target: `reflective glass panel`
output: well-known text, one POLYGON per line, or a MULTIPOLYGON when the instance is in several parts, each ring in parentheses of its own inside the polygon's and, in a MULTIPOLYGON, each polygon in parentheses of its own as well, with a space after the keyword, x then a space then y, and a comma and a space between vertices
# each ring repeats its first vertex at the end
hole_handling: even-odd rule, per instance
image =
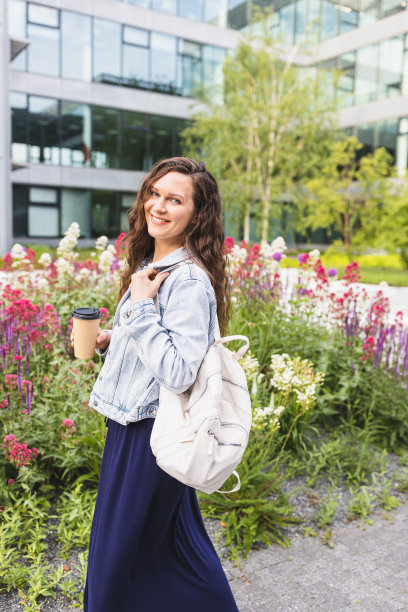
POLYGON ((176 39, 175 37, 153 32, 151 33, 151 78, 153 89, 159 91, 164 91, 170 93, 176 93, 176 39))
POLYGON ((226 49, 210 45, 203 45, 202 49, 203 67, 203 81, 204 87, 214 89, 222 83, 222 67, 226 54, 226 49))
POLYGON ((297 0, 295 7, 295 41, 296 41, 305 34, 305 30, 307 21, 307 0, 297 0))
POLYGON ((126 84, 145 89, 149 87, 149 49, 125 44, 123 47, 123 75, 126 80, 126 84))
POLYGON ((347 7, 340 5, 341 8, 340 13, 340 34, 342 34, 355 29, 358 24, 358 12, 347 7))
POLYGON ((57 165, 60 163, 60 140, 58 114, 58 101, 53 99, 30 96, 29 101, 29 140, 30 146, 29 161, 33 163, 41 163, 57 165))
POLYGON ((84 167, 90 165, 91 145, 91 113, 89 105, 72 102, 63 101, 61 108, 62 137, 61 144, 61 165, 66 166, 84 167))
POLYGON ((401 94, 402 76, 403 55, 404 51, 403 46, 403 37, 394 37, 380 42, 379 59, 379 75, 378 73, 379 86, 378 99, 393 97, 401 94))
POLYGON ((46 7, 38 4, 28 3, 28 21, 34 23, 48 26, 56 28, 59 26, 58 10, 54 8, 46 7))
POLYGON ((61 16, 62 56, 62 76, 68 78, 89 81, 91 80, 91 18, 87 16, 62 10, 61 16))
POLYGON ((364 124, 357 126, 356 131, 356 136, 359 141, 363 144, 363 148, 358 152, 358 156, 362 157, 374 151, 375 135, 375 124, 364 124))
POLYGON ((134 171, 137 170, 146 170, 149 166, 149 161, 147 148, 148 144, 148 134, 146 130, 128 129, 124 129, 122 133, 122 147, 121 168, 134 171))
POLYGON ((26 162, 28 159, 28 147, 27 143, 28 139, 27 124, 27 94, 13 93, 10 96, 11 118, 12 141, 11 148, 11 156, 13 161, 26 162))
POLYGON ((323 40, 337 36, 338 32, 339 22, 339 10, 337 4, 328 0, 322 0, 321 25, 321 39, 323 40))
POLYGON ((22 0, 9 0, 8 5, 8 27, 10 37, 22 38, 26 38, 26 3, 22 0))
POLYGON ((53 98, 49 98, 36 96, 29 96, 29 111, 32 113, 39 113, 49 115, 58 115, 58 100, 53 98))
POLYGON ((294 10, 295 6, 291 2, 291 0, 276 0, 275 7, 276 7, 275 20, 276 33, 283 38, 284 42, 291 44, 293 43, 294 27, 294 10))
POLYGON ((124 26, 124 32, 123 37, 125 42, 142 46, 148 46, 149 42, 149 31, 145 30, 128 26, 124 26))
POLYGON ((204 0, 204 21, 220 27, 226 27, 227 10, 227 6, 226 1, 220 2, 220 0, 204 0))
POLYGON ((64 233, 72 223, 76 222, 79 224, 81 232, 81 238, 90 238, 91 236, 90 228, 91 214, 91 195, 90 190, 84 189, 61 189, 61 228, 64 233))
POLYGON ((386 148, 388 152, 392 155, 395 160, 397 138, 398 128, 398 120, 392 119, 377 123, 377 136, 376 147, 382 147, 386 148))
POLYGON ((174 119, 172 118, 153 115, 150 119, 150 146, 151 164, 161 159, 174 156, 174 119))
POLYGON ((116 191, 100 190, 93 190, 92 195, 92 211, 91 215, 92 223, 91 234, 93 239, 101 235, 105 235, 109 238, 116 238, 120 232, 119 225, 120 220, 119 195, 116 191))
POLYGON ((202 8, 203 0, 179 0, 179 16, 189 19, 200 21, 202 20, 202 8))
POLYGON ((111 82, 116 83, 117 79, 120 75, 121 37, 121 25, 110 21, 94 18, 93 23, 93 78, 95 81, 109 83, 111 82), (109 46, 105 43, 109 40, 109 46))
POLYGON ((147 120, 148 116, 146 114, 129 111, 123 111, 123 123, 124 127, 127 127, 147 130, 147 120))
POLYGON ((28 236, 33 237, 59 237, 59 210, 55 207, 49 207, 34 205, 36 206, 28 206, 28 236))
POLYGON ((347 54, 344 54, 338 58, 338 68, 341 72, 338 82, 340 105, 346 105, 351 106, 354 102, 355 71, 355 52, 351 52, 347 54))
POLYGON ((13 210, 13 236, 15 237, 19 236, 23 237, 27 236, 27 186, 14 184, 12 187, 12 196, 13 200, 12 204, 13 210))
POLYGON ((248 21, 248 2, 241 0, 228 0, 228 27, 235 29, 242 29, 247 25, 248 21))
POLYGON ((378 57, 379 44, 363 47, 357 51, 357 69, 356 76, 355 99, 355 104, 362 104, 377 100, 378 57))
POLYGON ((45 27, 38 25, 28 24, 28 37, 31 41, 28 47, 28 71, 53 76, 59 76, 59 61, 60 57, 59 46, 59 30, 53 28, 45 27))
POLYGON ((29 199, 31 203, 50 204, 57 204, 58 200, 58 194, 56 189, 49 188, 35 187, 30 187, 29 192, 29 199))
POLYGON ((95 106, 93 110, 93 144, 91 157, 92 161, 92 166, 98 168, 119 168, 119 120, 120 116, 118 110, 103 107, 95 106))
POLYGON ((177 12, 177 0, 152 0, 152 3, 151 8, 154 10, 160 11, 171 14, 176 14, 177 12))
POLYGON ((359 26, 369 25, 379 19, 379 9, 380 3, 376 0, 360 0, 359 26))
POLYGON ((406 7, 406 3, 404 6, 404 2, 400 0, 382 0, 382 17, 386 17, 405 9, 406 7))
POLYGON ((179 82, 179 88, 183 96, 191 96, 196 89, 202 84, 201 44, 195 43, 179 39, 179 61, 180 63, 178 72, 179 82))

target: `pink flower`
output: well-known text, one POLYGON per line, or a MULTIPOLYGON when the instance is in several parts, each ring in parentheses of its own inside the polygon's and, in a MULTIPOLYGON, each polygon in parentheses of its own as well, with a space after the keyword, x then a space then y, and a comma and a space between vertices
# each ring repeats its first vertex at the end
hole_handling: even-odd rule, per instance
POLYGON ((11 478, 9 480, 8 478, 7 484, 10 485, 15 483, 15 479, 11 478))
POLYGON ((71 419, 66 419, 62 422, 61 427, 63 427, 69 429, 75 430, 76 429, 75 424, 71 419))

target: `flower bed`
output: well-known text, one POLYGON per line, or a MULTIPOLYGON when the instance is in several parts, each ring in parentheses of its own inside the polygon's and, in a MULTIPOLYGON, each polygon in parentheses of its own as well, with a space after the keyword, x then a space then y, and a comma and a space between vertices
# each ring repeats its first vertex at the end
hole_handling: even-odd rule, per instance
MULTIPOLYGON (((319 476, 343 469, 347 482, 367 486, 367 479, 381 467, 381 448, 397 451, 408 442, 408 333, 401 313, 391 317, 389 301, 380 288, 373 298, 357 284, 360 269, 356 263, 349 265, 342 279, 338 280, 336 269, 325 270, 317 251, 299 255, 299 266, 291 278, 280 268, 287 252, 284 240, 280 237, 271 244, 249 245, 227 239, 225 245, 232 285, 232 312, 229 333, 245 333, 251 341, 251 351, 243 360, 253 401, 254 423, 250 443, 240 468, 242 490, 230 496, 200 496, 203 511, 221 520, 231 553, 247 552, 256 541, 287 543, 284 528, 292 522, 292 509, 280 486, 289 473, 319 476)), ((86 547, 106 430, 101 416, 88 408, 88 397, 102 362, 96 355, 92 361, 75 361, 69 340, 72 327, 71 311, 78 305, 99 306, 103 314, 101 325, 109 327, 116 304, 121 270, 126 266, 124 234, 108 247, 106 236, 96 240, 95 253, 86 262, 79 262, 76 247, 80 227, 73 223, 59 245, 54 261, 46 252, 37 260, 35 253, 16 244, 4 259, 0 282, 0 422, 2 426, 0 461, 0 580, 12 588, 20 588, 24 602, 33 610, 42 597, 56 592, 59 577, 66 575, 62 590, 77 602, 82 583, 70 582, 70 570, 52 568, 44 556, 51 529, 55 545, 66 557, 74 546, 86 547), (49 519, 50 512, 57 522, 54 528, 49 519)), ((86 565, 84 556, 76 573, 83 578, 86 565)))

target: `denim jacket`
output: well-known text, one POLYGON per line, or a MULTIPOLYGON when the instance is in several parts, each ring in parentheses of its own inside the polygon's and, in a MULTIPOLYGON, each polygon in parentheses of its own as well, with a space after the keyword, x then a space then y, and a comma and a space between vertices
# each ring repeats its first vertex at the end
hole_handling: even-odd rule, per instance
MULTIPOLYGON (((112 329, 110 343, 105 351, 96 350, 98 354, 105 359, 90 396, 89 405, 105 416, 123 425, 146 418, 155 418, 158 409, 160 384, 175 393, 182 393, 192 385, 207 350, 213 341, 216 317, 216 298, 208 276, 204 270, 195 263, 188 263, 173 269, 160 287, 158 294, 160 316, 156 310, 154 301, 150 298, 130 303, 130 286, 117 306, 112 329)), ((172 265, 190 256, 182 246, 151 266, 155 267, 172 265)), ((139 269, 148 266, 151 256, 143 262, 139 269)))

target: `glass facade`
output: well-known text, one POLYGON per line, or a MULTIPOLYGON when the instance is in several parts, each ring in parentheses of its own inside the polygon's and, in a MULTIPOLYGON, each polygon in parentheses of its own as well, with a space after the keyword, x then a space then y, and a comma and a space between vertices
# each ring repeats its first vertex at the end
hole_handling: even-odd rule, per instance
POLYGON ((327 39, 371 23, 405 9, 407 5, 399 0, 346 0, 341 3, 331 0, 210 0, 118 0, 126 3, 194 20, 207 22, 222 27, 228 27, 234 29, 242 29, 248 26, 258 8, 265 9, 272 9, 276 17, 275 25, 280 34, 288 37, 285 41, 290 42, 298 36, 304 34, 306 25, 315 22, 321 40, 327 39))
POLYGON ((136 198, 136 194, 107 190, 99 190, 62 188, 46 186, 36 187, 29 185, 14 184, 13 189, 13 237, 34 238, 60 238, 73 221, 79 222, 81 232, 81 238, 96 238, 101 235, 106 235, 111 238, 116 238, 119 233, 128 229, 128 213, 136 198))
MULTIPOLYGON (((199 87, 213 87, 216 81, 221 82, 221 67, 227 51, 224 47, 201 44, 170 35, 118 23, 65 10, 60 10, 21 0, 10 0, 10 33, 15 36, 27 37, 31 40, 28 48, 11 62, 11 69, 67 79, 99 82, 155 91, 174 95, 189 96, 199 87)), ((187 2, 179 4, 179 0, 154 0, 155 9, 174 14, 174 7, 181 7, 184 15, 198 15, 204 3, 187 2)))
POLYGON ((404 94, 407 83, 408 72, 404 65, 404 37, 400 35, 356 50, 339 56, 331 60, 319 64, 320 69, 331 70, 335 69, 340 71, 337 93, 341 107, 370 103, 404 94))
POLYGON ((105 169, 147 170, 154 162, 162 158, 180 154, 181 150, 179 135, 186 125, 187 120, 116 109, 17 93, 10 93, 10 103, 12 114, 12 135, 11 154, 13 161, 59 165, 74 167, 91 167, 105 169))

